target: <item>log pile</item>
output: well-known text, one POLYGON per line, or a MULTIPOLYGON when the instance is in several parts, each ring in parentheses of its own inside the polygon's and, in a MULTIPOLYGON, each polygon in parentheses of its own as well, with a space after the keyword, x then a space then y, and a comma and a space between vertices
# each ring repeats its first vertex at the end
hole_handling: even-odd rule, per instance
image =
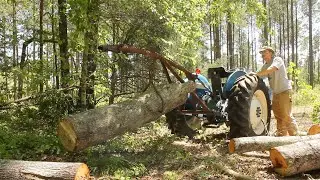
POLYGON ((229 145, 229 153, 243 153, 253 151, 270 151, 270 159, 274 168, 275 172, 283 176, 289 176, 313 170, 320 169, 320 125, 318 124, 314 125, 310 128, 307 136, 293 136, 273 137, 267 136, 247 137, 235 138, 230 140, 229 145))

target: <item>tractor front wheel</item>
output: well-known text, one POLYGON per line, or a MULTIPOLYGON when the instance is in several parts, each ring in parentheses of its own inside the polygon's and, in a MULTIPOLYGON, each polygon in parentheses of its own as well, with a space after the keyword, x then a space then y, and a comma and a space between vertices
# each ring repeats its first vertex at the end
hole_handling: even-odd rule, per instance
POLYGON ((195 124, 199 125, 200 123, 198 118, 194 116, 190 116, 179 114, 180 113, 176 110, 172 110, 166 114, 166 121, 168 125, 168 127, 171 131, 171 133, 176 135, 179 136, 188 136, 189 138, 193 138, 197 133, 197 128, 195 124))

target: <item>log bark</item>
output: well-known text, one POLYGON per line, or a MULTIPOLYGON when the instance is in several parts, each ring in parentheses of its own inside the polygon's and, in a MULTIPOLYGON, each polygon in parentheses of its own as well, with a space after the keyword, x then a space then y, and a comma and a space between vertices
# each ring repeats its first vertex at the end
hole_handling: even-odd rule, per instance
POLYGON ((320 134, 316 134, 318 135, 302 136, 286 136, 280 137, 262 136, 248 137, 234 138, 230 140, 229 145, 229 152, 232 153, 241 153, 253 151, 262 151, 269 150, 273 147, 285 145, 290 144, 301 141, 305 141, 317 139, 320 140, 320 134))
POLYGON ((320 132, 320 124, 316 124, 312 125, 308 131, 308 135, 312 135, 319 134, 320 132))
POLYGON ((151 87, 143 94, 131 100, 103 107, 90 110, 66 117, 59 122, 58 129, 58 135, 64 147, 69 151, 76 151, 81 150, 90 146, 99 144, 118 135, 120 135, 127 131, 134 130, 140 127, 144 124, 158 119, 164 114, 183 104, 187 98, 187 94, 195 90, 195 83, 191 81, 187 83, 177 84, 168 84, 160 88, 158 87, 151 87))
POLYGON ((29 179, 35 179, 40 180, 49 179, 74 180, 85 180, 90 178, 90 173, 89 169, 87 165, 83 163, 59 162, 53 162, 31 161, 5 160, 0 160, 0 179, 20 180, 29 179))
POLYGON ((298 142, 293 144, 275 147, 270 150, 270 158, 274 167, 276 172, 283 176, 289 176, 300 173, 317 169, 320 169, 320 143, 319 139, 315 139, 317 140, 313 140, 302 142, 298 142))

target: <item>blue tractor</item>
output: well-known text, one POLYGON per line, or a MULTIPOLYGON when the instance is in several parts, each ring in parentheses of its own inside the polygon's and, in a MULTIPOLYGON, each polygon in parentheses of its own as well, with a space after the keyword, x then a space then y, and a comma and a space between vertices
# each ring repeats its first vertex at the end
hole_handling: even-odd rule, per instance
POLYGON ((208 77, 212 83, 203 75, 192 73, 177 63, 162 56, 158 53, 128 45, 104 45, 99 47, 100 50, 105 51, 128 53, 136 53, 144 55, 149 58, 155 60, 159 60, 163 68, 163 71, 169 83, 173 83, 171 75, 175 76, 180 83, 188 81, 195 81, 197 85, 196 91, 190 93, 186 102, 182 105, 165 114, 168 126, 172 133, 181 136, 187 136, 191 138, 196 135, 199 128, 206 127, 206 128, 217 127, 225 123, 230 127, 229 138, 252 136, 267 135, 270 128, 271 106, 268 88, 262 79, 253 73, 248 73, 240 69, 236 69, 231 71, 227 71, 222 67, 208 68, 208 77), (181 78, 177 70, 185 74, 186 79, 181 78))
POLYGON ((211 85, 209 82, 203 75, 195 74, 196 89, 195 94, 190 93, 186 103, 170 112, 166 114, 167 122, 172 133, 181 136, 187 136, 191 139, 196 134, 200 126, 205 127, 218 127, 225 122, 230 127, 229 138, 249 136, 267 135, 270 128, 271 106, 268 89, 263 80, 253 73, 247 73, 243 70, 237 69, 231 71, 227 71, 222 67, 208 69, 208 76, 211 81, 211 85))

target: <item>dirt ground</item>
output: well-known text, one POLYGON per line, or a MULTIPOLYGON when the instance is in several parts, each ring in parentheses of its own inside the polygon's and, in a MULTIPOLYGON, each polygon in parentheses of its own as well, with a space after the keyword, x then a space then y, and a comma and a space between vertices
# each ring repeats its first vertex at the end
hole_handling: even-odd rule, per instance
MULTIPOLYGON (((194 163, 196 164, 193 169, 189 169, 185 170, 181 169, 181 174, 175 178, 178 179, 236 179, 218 169, 222 167, 230 169, 238 173, 249 176, 253 179, 320 179, 320 171, 314 171, 284 178, 273 171, 272 163, 270 161, 268 152, 253 152, 240 155, 236 154, 229 154, 227 143, 225 140, 225 134, 229 128, 221 127, 219 129, 215 129, 213 134, 206 136, 205 140, 197 142, 183 141, 175 141, 174 144, 185 148, 193 155, 199 159, 199 161, 195 160, 194 163), (201 160, 213 158, 220 165, 218 168, 216 163, 202 163, 201 160), (213 173, 210 175, 205 173, 213 173)), ((306 132, 310 127, 313 124, 309 117, 313 109, 309 107, 293 107, 293 115, 298 123, 299 131, 306 132)), ((140 179, 172 179, 166 177, 161 173, 154 172, 154 175, 143 177, 140 179)), ((271 121, 275 122, 273 115, 271 121)))
MULTIPOLYGON (((149 153, 147 149, 140 152, 135 152, 133 157, 127 157, 127 159, 135 159, 135 161, 144 160, 149 158, 153 159, 147 161, 146 166, 147 172, 142 176, 138 176, 134 179, 148 180, 159 179, 165 179, 170 180, 181 179, 185 180, 192 179, 236 179, 235 177, 225 172, 224 169, 228 169, 234 173, 238 173, 244 176, 242 179, 255 179, 259 180, 264 179, 320 179, 320 170, 318 170, 284 178, 274 172, 271 161, 270 161, 268 152, 252 152, 239 155, 240 154, 230 154, 228 151, 228 143, 226 139, 226 135, 228 131, 227 127, 224 125, 219 128, 211 129, 207 129, 202 133, 200 137, 195 140, 182 139, 173 136, 174 140, 170 141, 165 136, 160 142, 159 138, 154 138, 153 141, 159 141, 151 150, 149 153)), ((307 131, 312 124, 313 124, 309 117, 312 111, 312 108, 306 107, 293 107, 293 115, 294 115, 299 127, 299 131, 307 131)), ((143 132, 145 138, 153 136, 151 132, 143 132)), ((119 179, 109 176, 105 176, 97 179, 119 179)), ((274 123, 275 120, 272 115, 272 120, 274 123)), ((141 133, 138 137, 142 137, 141 133)))

